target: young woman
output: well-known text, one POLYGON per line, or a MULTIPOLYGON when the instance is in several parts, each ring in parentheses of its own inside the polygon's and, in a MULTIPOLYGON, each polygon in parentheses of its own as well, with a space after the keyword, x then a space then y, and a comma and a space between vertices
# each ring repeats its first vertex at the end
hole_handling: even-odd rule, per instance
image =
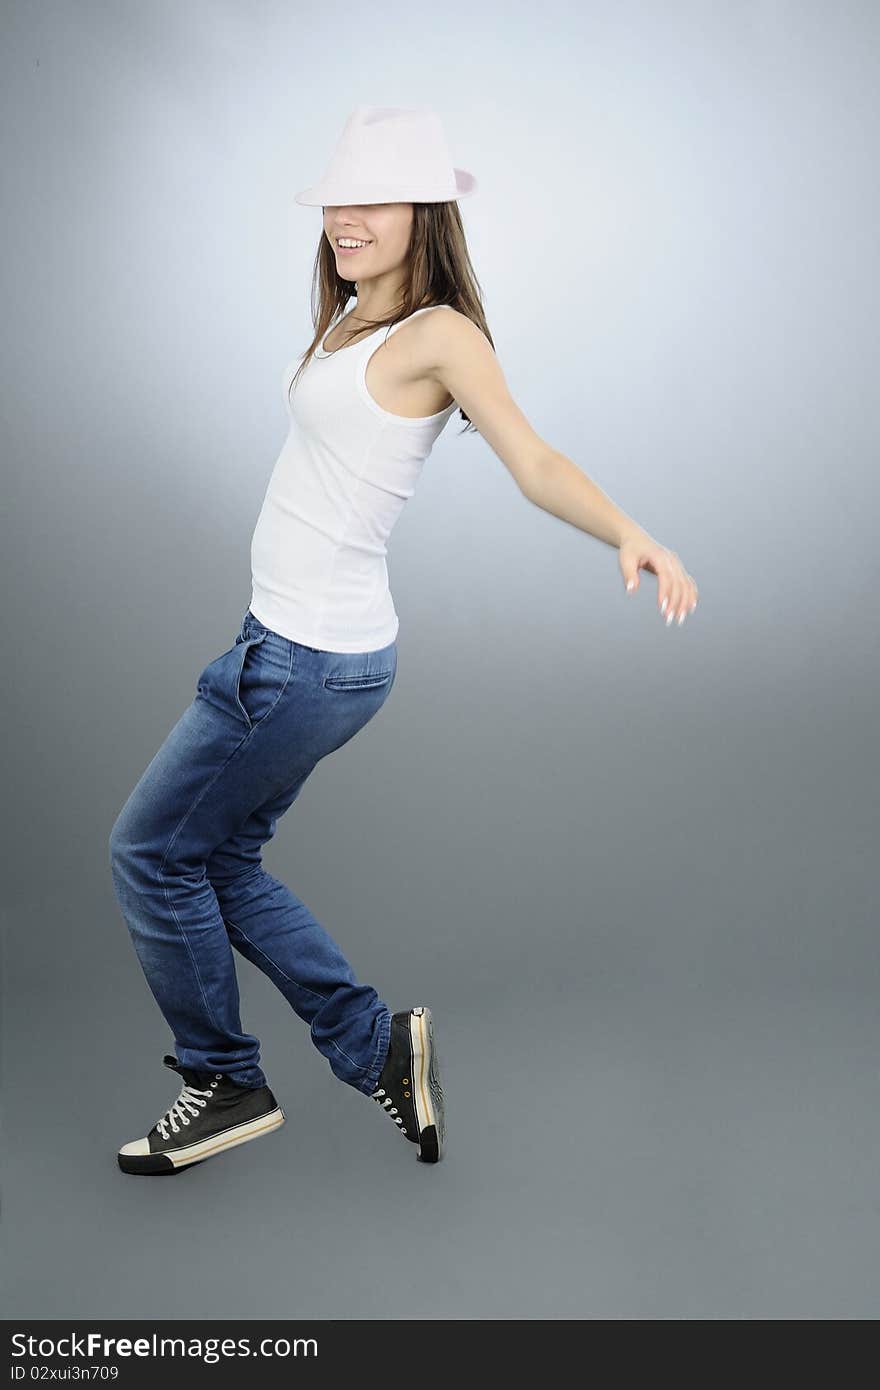
POLYGON ((477 188, 472 174, 452 167, 438 117, 427 110, 358 107, 349 118, 326 176, 296 200, 323 209, 323 228, 315 267, 316 333, 297 370, 283 374, 290 430, 271 477, 252 539, 252 595, 234 644, 201 671, 195 697, 140 778, 113 826, 110 844, 113 885, 149 986, 174 1036, 176 1053, 163 1059, 184 1081, 177 1099, 145 1136, 122 1145, 117 1162, 126 1174, 174 1174, 279 1127, 285 1117, 259 1064, 260 1040, 242 1029, 233 948, 266 973, 288 999, 336 1077, 379 1103, 423 1161, 439 1161, 445 1140, 444 1106, 431 1010, 423 1005, 393 1013, 371 985, 359 982, 336 943, 293 891, 262 868, 261 849, 319 761, 351 739, 382 708, 395 682, 398 626, 385 560, 388 537, 436 439, 457 408, 481 433, 530 501, 616 548, 627 590, 637 590, 642 567, 657 575, 659 612, 680 624, 697 603, 697 587, 676 556, 634 523, 575 464, 539 438, 510 396, 492 347, 456 201, 477 188))

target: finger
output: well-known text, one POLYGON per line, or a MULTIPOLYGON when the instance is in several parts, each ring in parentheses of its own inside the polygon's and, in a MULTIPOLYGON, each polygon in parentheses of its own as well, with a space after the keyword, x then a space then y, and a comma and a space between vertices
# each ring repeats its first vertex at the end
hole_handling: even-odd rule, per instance
POLYGON ((687 617, 693 612, 693 584, 689 575, 684 571, 682 587, 680 609, 679 625, 682 625, 687 617))
POLYGON ((698 593, 696 584, 693 578, 690 574, 685 573, 685 583, 683 597, 683 606, 687 614, 692 614, 695 610, 697 602, 698 593))
POLYGON ((665 618, 666 626, 672 626, 678 616, 680 608, 680 586, 677 580, 673 580, 670 585, 669 600, 665 613, 665 618))
POLYGON ((674 614, 675 623, 679 626, 683 625, 689 609, 688 594, 688 587, 685 573, 682 569, 681 577, 676 588, 676 596, 674 614))
POLYGON ((665 620, 674 601, 675 593, 675 575, 673 567, 667 563, 663 563, 658 566, 658 588, 657 597, 660 616, 665 620))
POLYGON ((634 593, 639 588, 639 572, 638 561, 628 559, 622 563, 621 567, 624 579, 626 592, 634 593))
POLYGON ((680 564, 676 562, 673 572, 669 604, 666 611, 666 622, 668 627, 676 623, 680 624, 683 620, 683 615, 686 611, 684 599, 685 595, 684 572, 680 564))

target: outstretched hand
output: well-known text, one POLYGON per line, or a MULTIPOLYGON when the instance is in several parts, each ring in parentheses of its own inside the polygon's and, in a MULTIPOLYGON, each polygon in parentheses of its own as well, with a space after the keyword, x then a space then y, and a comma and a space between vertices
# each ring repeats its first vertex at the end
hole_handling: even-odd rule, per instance
POLYGON ((647 535, 626 540, 620 545, 618 553, 619 564, 628 592, 635 593, 640 584, 639 570, 643 568, 658 576, 657 602, 660 615, 666 614, 667 627, 677 616, 679 626, 683 623, 688 612, 693 613, 697 605, 698 592, 695 580, 685 569, 676 553, 653 541, 647 535))

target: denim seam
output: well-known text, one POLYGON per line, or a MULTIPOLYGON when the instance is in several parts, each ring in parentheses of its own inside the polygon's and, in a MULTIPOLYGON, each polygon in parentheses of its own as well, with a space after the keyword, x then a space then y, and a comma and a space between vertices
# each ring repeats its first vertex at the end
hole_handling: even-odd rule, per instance
POLYGON ((257 951, 287 980, 301 990, 310 994, 319 999, 325 1000, 331 996, 321 994, 301 984, 290 976, 258 945, 248 935, 242 928, 229 917, 224 917, 224 921, 240 932, 243 937, 257 951))
POLYGON ((388 1030, 383 1042, 383 1029, 380 1029, 376 1050, 370 1064, 365 1070, 362 1081, 366 1081, 369 1076, 369 1089, 373 1089, 383 1068, 384 1063, 383 1052, 387 1053, 390 1044, 391 1030, 391 1019, 389 1015, 388 1022, 388 1030), (377 1074, 371 1076, 375 1068, 377 1074))
POLYGON ((247 734, 235 747, 210 780, 201 790, 181 819, 172 834, 157 870, 157 879, 162 887, 166 902, 181 938, 187 949, 201 991, 207 1014, 213 1024, 219 1031, 223 1031, 210 1005, 205 988, 190 941, 179 920, 169 893, 169 888, 164 877, 164 868, 170 852, 182 828, 206 793, 249 739, 252 734, 247 734))
POLYGON ((353 1060, 333 1039, 329 1040, 338 1053, 346 1059, 358 1072, 365 1073, 367 1069, 353 1060))

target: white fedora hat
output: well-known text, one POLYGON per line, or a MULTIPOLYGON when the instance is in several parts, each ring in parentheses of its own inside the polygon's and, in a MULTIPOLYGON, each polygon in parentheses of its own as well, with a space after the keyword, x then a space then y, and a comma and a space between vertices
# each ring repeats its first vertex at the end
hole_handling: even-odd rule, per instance
POLYGON ((326 172, 321 182, 294 195, 297 203, 310 206, 361 205, 390 202, 438 202, 455 200, 474 192, 478 183, 470 171, 454 168, 439 115, 426 108, 406 108, 360 105, 349 115, 326 172))

